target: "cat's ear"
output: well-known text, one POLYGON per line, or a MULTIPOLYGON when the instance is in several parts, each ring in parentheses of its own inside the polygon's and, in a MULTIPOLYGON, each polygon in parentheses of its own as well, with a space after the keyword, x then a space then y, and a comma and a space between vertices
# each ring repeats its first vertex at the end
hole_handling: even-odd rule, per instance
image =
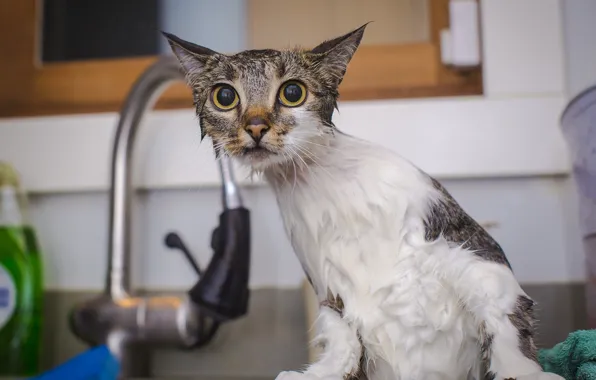
POLYGON ((361 42, 366 27, 368 22, 357 29, 350 32, 342 36, 323 42, 311 50, 310 53, 315 54, 326 69, 331 71, 338 81, 337 86, 341 81, 346 71, 348 65, 361 42))
POLYGON ((161 33, 165 36, 174 54, 178 59, 182 67, 186 74, 200 72, 209 58, 219 54, 219 53, 207 48, 184 40, 172 34, 161 31, 161 33))

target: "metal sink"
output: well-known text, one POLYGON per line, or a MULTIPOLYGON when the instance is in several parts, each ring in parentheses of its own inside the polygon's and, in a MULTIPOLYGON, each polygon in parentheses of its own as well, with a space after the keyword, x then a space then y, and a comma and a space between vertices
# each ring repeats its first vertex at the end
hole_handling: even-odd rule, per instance
MULTIPOLYGON (((152 370, 149 377, 132 377, 141 379, 202 380, 250 380, 265 379, 272 380, 280 371, 302 368, 308 361, 308 330, 306 323, 304 301, 301 289, 253 289, 251 293, 249 312, 246 317, 223 326, 210 344, 197 350, 156 349, 150 358, 152 370)), ((45 299, 47 312, 44 321, 44 345, 43 368, 47 371, 89 348, 68 329, 67 316, 73 305, 84 299, 96 296, 95 292, 80 292, 48 291, 45 299)), ((9 379, 0 377, 0 380, 18 380, 15 378, 9 379)))

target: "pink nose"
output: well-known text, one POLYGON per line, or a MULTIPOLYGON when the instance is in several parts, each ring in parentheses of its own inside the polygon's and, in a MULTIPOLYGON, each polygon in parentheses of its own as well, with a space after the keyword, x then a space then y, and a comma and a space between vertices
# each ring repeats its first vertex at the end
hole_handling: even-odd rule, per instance
POLYGON ((250 119, 245 127, 245 131, 247 131, 256 142, 259 142, 263 136, 270 128, 267 124, 265 120, 259 117, 254 117, 250 119))

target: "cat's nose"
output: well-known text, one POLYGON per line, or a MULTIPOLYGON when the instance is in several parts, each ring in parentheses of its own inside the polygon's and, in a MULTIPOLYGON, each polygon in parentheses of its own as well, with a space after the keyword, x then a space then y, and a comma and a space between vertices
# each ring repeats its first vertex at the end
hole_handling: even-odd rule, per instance
POLYGON ((254 117, 249 119, 245 127, 245 129, 253 139, 258 143, 270 128, 267 123, 263 118, 258 117, 254 117))

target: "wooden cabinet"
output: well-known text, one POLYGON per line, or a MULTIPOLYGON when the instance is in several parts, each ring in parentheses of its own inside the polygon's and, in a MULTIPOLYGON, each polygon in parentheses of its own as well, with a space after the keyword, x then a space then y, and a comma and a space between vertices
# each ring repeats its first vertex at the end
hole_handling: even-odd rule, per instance
MULTIPOLYGON (((42 24, 43 0, 2 0, 0 4, 0 48, 3 52, 0 62, 0 117, 9 117, 118 111, 124 99, 134 82, 149 65, 156 60, 155 56, 97 59, 74 61, 44 63, 41 58, 42 24)), ((158 108, 170 108, 191 107, 192 103, 190 91, 185 88, 184 84, 175 84, 167 90, 159 101, 158 108)))
MULTIPOLYGON (((354 0, 343 0, 284 2, 273 0, 246 0, 232 3, 243 8, 245 23, 245 44, 247 48, 273 47, 279 48, 295 42, 309 47, 318 41, 344 33, 370 21, 363 43, 351 63, 340 91, 342 100, 363 100, 397 98, 469 95, 482 94, 481 68, 458 72, 445 66, 440 61, 440 30, 449 26, 448 0, 371 0, 364 3, 354 0)), ((138 77, 163 51, 151 52, 151 43, 139 44, 150 48, 131 52, 130 56, 121 53, 105 57, 89 54, 89 58, 61 59, 43 59, 48 39, 44 39, 47 23, 53 20, 59 27, 65 23, 60 17, 49 20, 46 6, 51 0, 2 0, 0 7, 0 117, 10 117, 118 111, 131 86, 138 77)), ((130 23, 105 19, 108 24, 122 33, 123 38, 130 37, 139 25, 159 25, 159 12, 175 3, 179 7, 190 3, 177 0, 146 0, 140 7, 146 14, 151 6, 155 8, 152 21, 143 21, 140 12, 130 15, 130 23)), ((192 97, 185 85, 181 83, 167 89, 156 105, 157 109, 192 108, 192 97)), ((70 2, 97 4, 97 0, 53 0, 54 6, 61 2, 63 9, 70 2)), ((211 0, 193 0, 194 4, 205 2, 205 13, 213 10, 211 0)), ((103 0, 101 4, 116 6, 120 0, 103 0)), ((224 6, 220 6, 217 16, 225 20, 224 6)), ((209 35, 202 41, 192 41, 209 46, 209 35)), ((148 38, 160 39, 158 30, 148 38)), ((228 26, 222 21, 222 31, 228 26)), ((179 33, 180 38, 192 38, 179 33)), ((60 15, 59 6, 54 13, 60 15)), ((93 45, 93 39, 89 38, 89 45, 93 45)))
POLYGON ((340 92, 341 100, 365 100, 395 98, 471 95, 482 93, 481 68, 463 71, 451 70, 440 62, 440 30, 449 27, 449 0, 372 0, 364 2, 357 0, 303 0, 299 2, 282 2, 275 0, 248 0, 248 20, 249 46, 253 48, 273 47, 278 48, 291 46, 297 44, 312 46, 323 39, 343 34, 367 22, 372 21, 367 28, 362 44, 351 62, 340 92))

